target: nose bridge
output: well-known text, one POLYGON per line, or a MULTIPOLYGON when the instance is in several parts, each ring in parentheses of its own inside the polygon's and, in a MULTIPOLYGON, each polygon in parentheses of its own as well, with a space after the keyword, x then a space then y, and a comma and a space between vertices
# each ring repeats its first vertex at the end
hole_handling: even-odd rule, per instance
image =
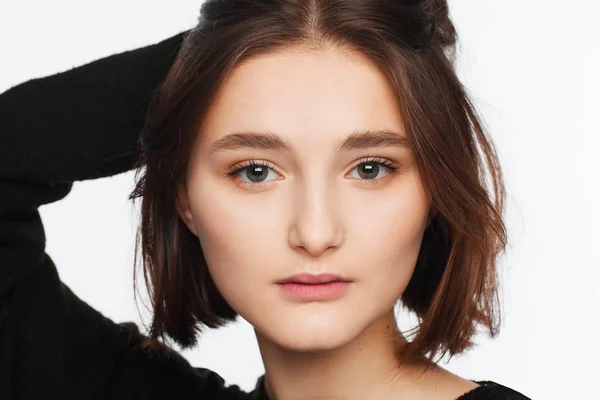
POLYGON ((328 174, 323 173, 324 168, 318 168, 304 175, 298 180, 294 190, 293 214, 294 218, 290 232, 290 245, 302 247, 312 255, 316 256, 333 246, 339 246, 342 234, 339 217, 339 195, 333 182, 328 174))

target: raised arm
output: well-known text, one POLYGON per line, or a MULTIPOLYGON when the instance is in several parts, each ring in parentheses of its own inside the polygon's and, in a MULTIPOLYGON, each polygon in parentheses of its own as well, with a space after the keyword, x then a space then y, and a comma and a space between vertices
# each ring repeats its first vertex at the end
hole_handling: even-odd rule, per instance
POLYGON ((158 43, 140 48, 112 55, 54 75, 30 80, 13 87, 0 95, 0 180, 22 180, 43 182, 60 181, 75 181, 109 176, 131 169, 136 158, 136 142, 143 123, 145 113, 155 89, 166 74, 175 57, 186 31, 158 43))
POLYGON ((45 236, 38 206, 59 200, 68 194, 74 181, 101 178, 132 169, 137 156, 137 139, 143 124, 144 116, 155 89, 168 71, 186 31, 155 44, 109 56, 55 75, 30 80, 0 94, 0 399, 52 399, 211 398, 214 394, 239 393, 236 387, 224 388, 222 379, 212 371, 192 368, 179 354, 148 353, 138 346, 144 338, 134 323, 116 324, 75 295, 60 279, 55 264, 45 252, 45 236))
POLYGON ((158 43, 106 57, 58 74, 30 80, 13 87, 0 95, 0 297, 11 289, 31 271, 37 269, 44 257, 45 241, 43 227, 36 209, 40 206, 61 199, 69 193, 73 181, 103 177, 126 171, 132 168, 137 155, 137 139, 143 123, 144 113, 150 102, 153 92, 163 78, 175 57, 186 31, 158 43))

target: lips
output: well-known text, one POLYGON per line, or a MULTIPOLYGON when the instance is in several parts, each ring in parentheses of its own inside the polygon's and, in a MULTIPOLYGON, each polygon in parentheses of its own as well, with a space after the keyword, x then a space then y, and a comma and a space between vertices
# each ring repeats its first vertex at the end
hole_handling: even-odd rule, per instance
POLYGON ((338 275, 330 274, 323 274, 315 275, 306 273, 292 276, 277 282, 282 294, 287 298, 294 301, 307 302, 324 302, 342 298, 348 291, 352 281, 344 278, 338 275))
POLYGON ((278 284, 294 283, 305 284, 321 284, 333 282, 349 282, 349 280, 342 277, 338 275, 330 274, 329 273, 316 275, 304 273, 292 276, 282 280, 277 281, 278 284))

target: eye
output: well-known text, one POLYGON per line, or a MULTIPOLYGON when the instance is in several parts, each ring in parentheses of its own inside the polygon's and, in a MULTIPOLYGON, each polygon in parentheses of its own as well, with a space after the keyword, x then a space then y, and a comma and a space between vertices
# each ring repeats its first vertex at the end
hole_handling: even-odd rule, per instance
POLYGON ((269 175, 269 170, 273 171, 273 166, 266 162, 262 161, 255 161, 253 159, 239 166, 239 165, 234 166, 231 170, 226 172, 226 176, 239 176, 242 180, 242 184, 254 187, 260 187, 266 184, 263 179, 269 175), (248 178, 250 181, 244 181, 243 178, 248 178))
POLYGON ((367 157, 359 161, 359 163, 353 168, 357 168, 358 174, 358 179, 372 183, 378 183, 383 178, 378 176, 382 169, 388 169, 390 174, 398 172, 400 168, 400 165, 387 159, 379 158, 378 157, 372 158, 367 157))
MULTIPOLYGON (((237 165, 225 173, 228 177, 238 176, 241 180, 242 184, 252 187, 260 187, 266 185, 269 181, 265 182, 265 179, 269 177, 269 171, 273 171, 273 174, 277 175, 273 170, 274 167, 269 163, 262 161, 251 160, 241 165, 237 165)), ((367 181, 371 183, 377 183, 383 178, 379 175, 383 168, 389 170, 389 173, 395 173, 399 171, 400 165, 389 160, 377 157, 373 158, 368 157, 361 160, 353 169, 357 169, 358 173, 358 179, 362 181, 367 181)), ((276 177, 274 180, 280 179, 276 177)))

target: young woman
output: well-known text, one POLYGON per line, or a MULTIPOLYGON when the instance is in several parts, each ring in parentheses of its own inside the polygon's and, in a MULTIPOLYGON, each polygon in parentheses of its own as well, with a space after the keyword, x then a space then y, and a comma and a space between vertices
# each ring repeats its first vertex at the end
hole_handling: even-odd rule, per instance
POLYGON ((223 399, 528 399, 523 395, 494 381, 473 381, 445 371, 433 358, 467 350, 479 325, 495 336, 499 329, 496 258, 507 242, 502 218, 504 191, 501 172, 494 150, 452 65, 456 36, 445 1, 210 0, 203 3, 198 26, 159 43, 97 60, 71 70, 21 84, 0 95, 0 260, 1 348, 0 399, 214 398, 223 399), (116 324, 85 303, 60 281, 55 265, 44 251, 45 235, 37 207, 66 197, 74 182, 117 174, 137 167, 137 185, 130 198, 141 198, 141 259, 155 313, 147 336, 133 323, 116 324), (202 327, 220 326, 241 315, 254 326, 265 370, 251 394, 226 384, 214 371, 194 367, 163 342, 169 338, 185 348, 193 346, 202 327), (395 322, 394 305, 398 302, 419 317, 417 333, 412 337, 395 322))

